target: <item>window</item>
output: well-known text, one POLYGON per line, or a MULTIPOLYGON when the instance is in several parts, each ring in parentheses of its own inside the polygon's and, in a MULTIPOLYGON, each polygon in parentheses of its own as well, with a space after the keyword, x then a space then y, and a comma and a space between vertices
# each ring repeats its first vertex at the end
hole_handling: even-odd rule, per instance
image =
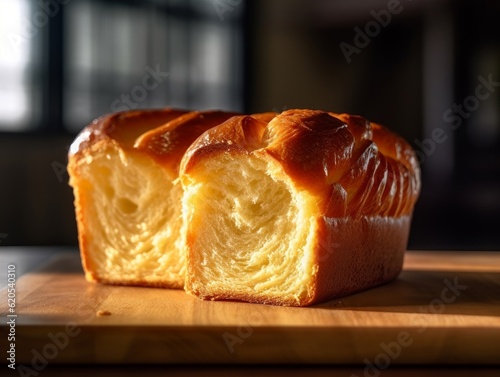
POLYGON ((30 71, 34 59, 33 52, 33 37, 37 31, 27 23, 30 13, 30 3, 26 0, 10 1, 0 0, 0 129, 10 131, 20 131, 28 129, 32 114, 31 110, 32 106, 30 71))
POLYGON ((19 0, 11 1, 0 0, 0 24, 3 30, 0 51, 0 131, 27 131, 32 129, 77 132, 94 118, 106 113, 129 109, 171 106, 198 109, 216 108, 237 111, 242 111, 242 75, 243 1, 236 2, 228 8, 217 8, 217 1, 205 0, 177 1, 102 0, 52 1, 19 0), (17 54, 12 53, 13 41, 5 38, 6 32, 22 35, 23 28, 37 28, 37 39, 23 38, 17 54))

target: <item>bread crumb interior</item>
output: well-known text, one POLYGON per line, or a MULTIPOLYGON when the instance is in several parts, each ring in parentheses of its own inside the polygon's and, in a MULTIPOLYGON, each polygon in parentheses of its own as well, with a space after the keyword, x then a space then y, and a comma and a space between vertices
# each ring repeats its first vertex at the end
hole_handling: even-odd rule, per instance
POLYGON ((307 195, 296 190, 278 166, 254 155, 247 156, 220 154, 195 169, 195 182, 187 188, 184 203, 185 215, 188 219, 189 263, 192 288, 205 296, 214 296, 229 294, 236 298, 248 295, 264 300, 270 297, 299 302, 308 292, 308 284, 313 273, 311 249, 314 221, 307 195))
POLYGON ((89 164, 81 164, 81 187, 79 191, 86 203, 86 229, 93 229, 93 234, 87 235, 89 244, 89 261, 101 279, 121 282, 125 284, 140 281, 147 283, 162 282, 166 280, 178 281, 182 285, 184 276, 184 257, 179 248, 180 229, 182 225, 182 216, 181 205, 182 189, 180 185, 173 185, 162 168, 150 159, 135 151, 125 151, 109 146, 101 153, 94 153, 89 164))

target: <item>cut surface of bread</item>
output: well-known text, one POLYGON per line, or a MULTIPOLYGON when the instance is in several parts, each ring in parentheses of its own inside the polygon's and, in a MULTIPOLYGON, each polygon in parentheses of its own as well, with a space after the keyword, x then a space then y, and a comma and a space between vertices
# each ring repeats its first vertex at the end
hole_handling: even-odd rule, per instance
POLYGON ((272 298, 277 301, 303 300, 308 294, 307 276, 314 273, 313 259, 308 245, 316 231, 316 224, 314 220, 315 205, 306 192, 301 192, 271 163, 256 156, 219 154, 201 167, 202 175, 197 176, 203 183, 194 185, 186 190, 184 203, 188 211, 187 215, 189 233, 188 237, 190 250, 188 284, 189 289, 204 297, 225 298, 231 291, 230 298, 246 300, 248 296, 260 302, 266 302, 272 298))
POLYGON ((68 169, 70 176, 70 184, 73 188, 82 262, 88 280, 112 284, 137 285, 182 288, 184 284, 185 266, 185 257, 180 235, 182 220, 181 204, 183 191, 181 185, 175 183, 178 177, 179 163, 187 147, 203 132, 236 114, 215 111, 209 112, 188 112, 180 110, 166 109, 162 110, 134 111, 108 115, 97 120, 82 131, 73 144, 70 151, 68 169))
POLYGON ((235 117, 208 131, 188 149, 182 160, 180 178, 184 189, 183 202, 184 231, 187 254, 186 291, 203 299, 229 299, 280 305, 305 306, 372 287, 393 280, 401 270, 413 207, 420 188, 419 170, 414 153, 406 142, 381 126, 369 123, 365 118, 307 110, 289 110, 278 115, 271 120, 257 119, 249 116, 235 117))

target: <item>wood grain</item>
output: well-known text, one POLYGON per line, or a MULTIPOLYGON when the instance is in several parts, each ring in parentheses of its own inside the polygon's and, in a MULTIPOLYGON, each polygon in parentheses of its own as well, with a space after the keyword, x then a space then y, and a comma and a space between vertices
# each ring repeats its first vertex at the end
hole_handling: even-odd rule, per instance
MULTIPOLYGON (((36 354, 51 356, 50 363, 287 363, 373 364, 382 367, 386 364, 500 364, 500 253, 407 252, 403 271, 398 279, 392 283, 347 297, 307 308, 290 308, 234 302, 219 302, 201 301, 178 290, 101 285, 85 282, 78 255, 59 255, 44 267, 21 278, 17 281, 16 361, 31 365, 36 354)), ((5 320, 8 308, 2 299, 0 313, 5 320)), ((2 320, 1 338, 6 339, 8 329, 2 320)), ((0 296, 5 298, 7 293, 4 288, 0 296)))

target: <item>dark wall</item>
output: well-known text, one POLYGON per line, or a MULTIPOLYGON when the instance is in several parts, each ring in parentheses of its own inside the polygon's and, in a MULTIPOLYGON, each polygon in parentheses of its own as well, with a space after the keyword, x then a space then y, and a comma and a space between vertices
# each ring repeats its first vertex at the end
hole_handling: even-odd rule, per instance
POLYGON ((25 136, 3 135, 0 139, 0 234, 4 234, 0 241, 2 246, 7 245, 76 245, 77 241, 76 228, 71 189, 68 185, 68 175, 65 169, 67 160, 66 153, 73 136, 25 136))
MULTIPOLYGON (((228 91, 235 103, 245 102, 245 112, 278 111, 288 108, 312 108, 360 114, 385 125, 404 136, 417 149, 422 165, 423 189, 415 211, 409 247, 413 249, 500 249, 500 234, 497 223, 500 215, 500 87, 495 83, 500 81, 500 35, 497 31, 497 21, 500 17, 500 3, 495 1, 401 0, 359 0, 254 0, 217 12, 208 0, 209 5, 182 24, 183 42, 189 36, 196 43, 196 29, 188 29, 194 21, 211 17, 211 25, 247 29, 246 39, 231 41, 235 47, 224 69, 246 73, 242 79, 245 94, 228 91), (400 7, 385 26, 374 27, 375 14, 383 19, 390 4, 400 7), (356 45, 356 35, 370 24, 375 29, 366 46, 356 45), (473 100, 477 87, 490 79, 494 82, 481 100, 473 100), (347 57, 341 47, 347 44, 358 50, 347 57), (460 115, 457 106, 465 105, 472 110, 460 115)), ((75 134, 48 126, 50 133, 24 134, 0 133, 0 241, 2 245, 76 245, 77 240, 71 191, 64 171, 67 149, 75 134)), ((167 29, 169 43, 185 50, 189 65, 197 69, 186 70, 179 88, 170 85, 154 105, 175 97, 176 93, 198 92, 199 81, 190 90, 186 82, 205 79, 200 75, 209 55, 197 59, 187 44, 179 43, 175 28, 167 29)), ((154 56, 165 56, 162 64, 169 73, 168 83, 178 83, 181 77, 174 68, 185 68, 165 46, 150 42, 148 46, 154 56)), ((133 88, 140 76, 110 94, 111 99, 133 88)), ((86 113, 73 103, 79 117, 88 121, 94 116, 86 113)), ((163 15, 168 18, 172 9, 167 0, 163 15)), ((149 2, 129 1, 136 9, 149 2)), ((150 22, 148 33, 158 36, 150 22)), ((49 56, 52 50, 47 44, 44 56, 49 56)), ((185 8, 175 16, 186 17, 185 8)), ((156 9, 151 9, 148 17, 155 17, 156 9)), ((84 88, 89 80, 80 80, 84 88)), ((153 67, 155 59, 146 62, 153 67)), ((54 82, 59 89, 65 86, 54 82)))
POLYGON ((483 99, 475 100, 476 87, 486 81, 500 82, 500 33, 495 29, 500 15, 500 3, 493 1, 411 1, 384 0, 362 1, 294 0, 290 1, 271 0, 252 2, 252 15, 258 26, 251 30, 252 79, 249 83, 249 107, 251 111, 304 107, 359 114, 387 126, 405 137, 417 151, 422 169, 423 189, 415 210, 409 247, 415 249, 500 249, 500 233, 497 229, 500 216, 500 87, 500 83, 481 89, 483 99), (462 113, 459 106, 468 106, 462 113))

